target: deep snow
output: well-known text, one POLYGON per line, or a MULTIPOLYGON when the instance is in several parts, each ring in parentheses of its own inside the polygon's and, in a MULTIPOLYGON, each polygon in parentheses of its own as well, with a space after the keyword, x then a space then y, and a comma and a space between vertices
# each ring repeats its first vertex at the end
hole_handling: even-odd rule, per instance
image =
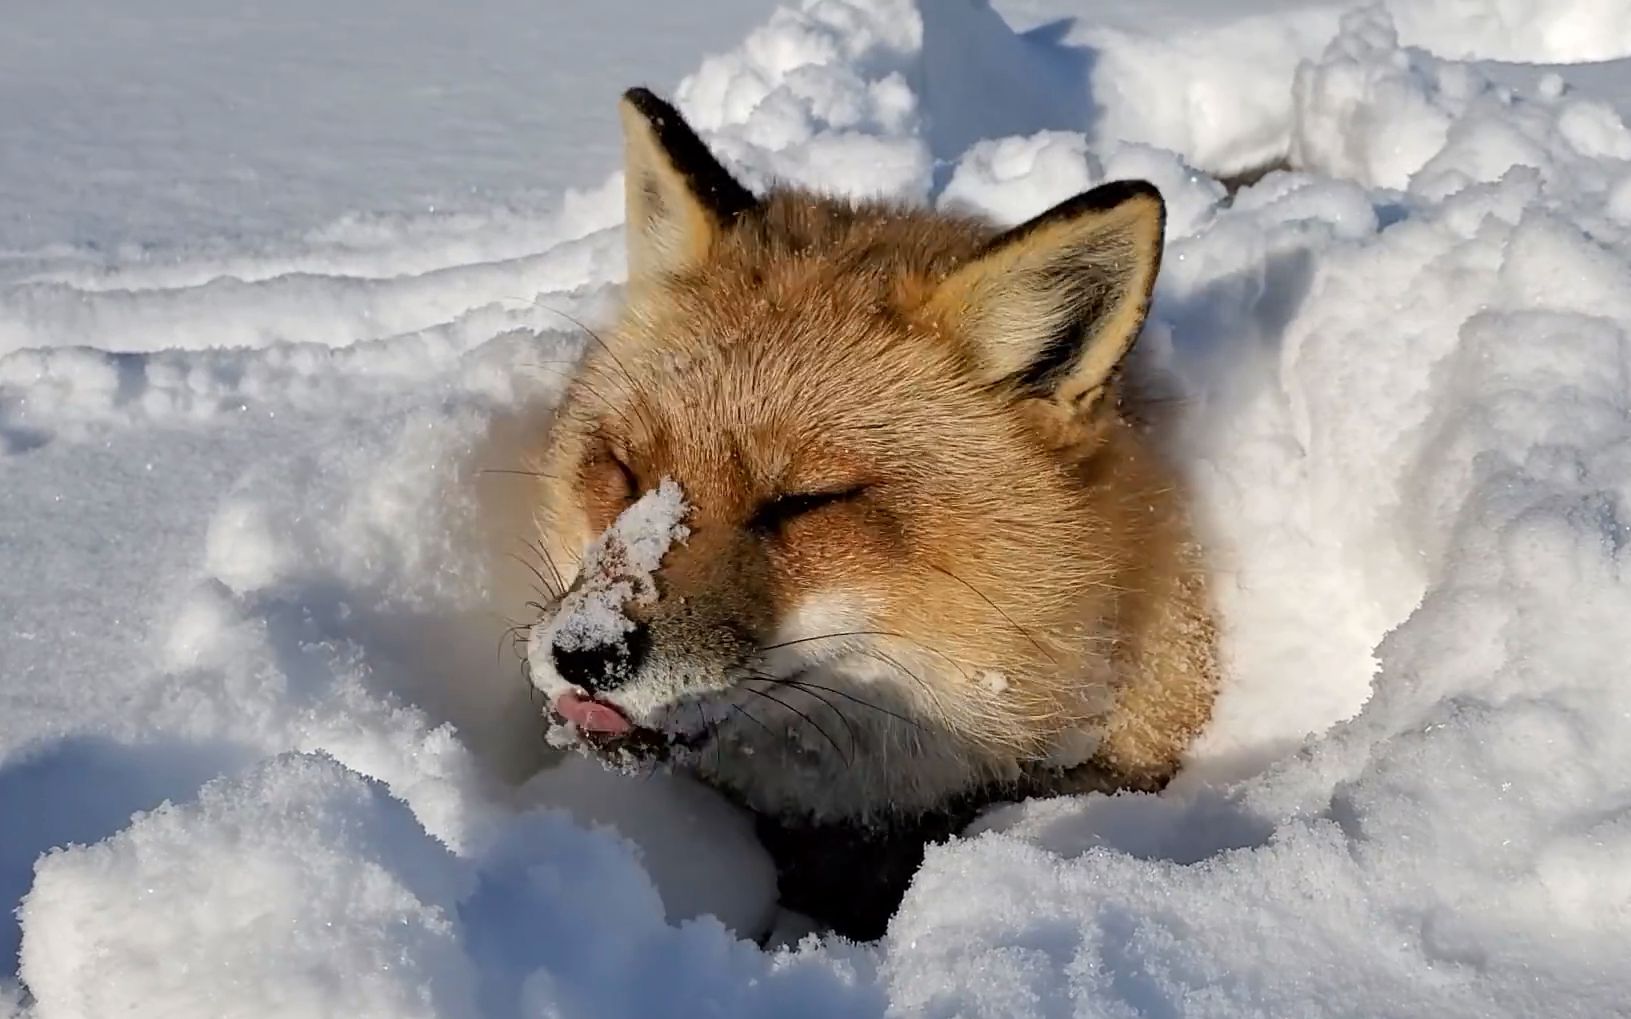
POLYGON ((250 8, 170 3, 142 20, 100 4, 95 32, 42 5, 0 41, 6 95, 25 95, 0 132, 0 706, 0 900, 22 906, 0 949, 21 952, 17 980, 0 977, 0 1008, 37 1016, 620 1016, 624 1015, 1583 1016, 1630 1015, 1631 661, 1631 129, 1631 15, 1619 0, 1424 0, 1362 10, 1294 0, 1011 0, 995 12, 970 0, 812 0, 701 62, 673 93, 744 176, 934 201, 1015 221, 1102 179, 1144 175, 1169 196, 1169 250, 1141 357, 1177 380, 1175 455, 1192 481, 1215 552, 1229 676, 1217 714, 1181 780, 1163 796, 1080 797, 1005 808, 929 858, 884 942, 759 952, 706 913, 747 928, 768 908, 769 876, 742 820, 684 781, 631 782, 576 762, 543 771, 538 708, 502 638, 479 532, 513 465, 489 428, 552 397, 588 323, 608 314, 622 270, 612 93, 632 75, 655 84, 741 33, 736 10, 684 27, 621 0, 567 20, 528 5, 250 8), (1288 160, 1294 165, 1230 194, 1215 178, 1288 160))

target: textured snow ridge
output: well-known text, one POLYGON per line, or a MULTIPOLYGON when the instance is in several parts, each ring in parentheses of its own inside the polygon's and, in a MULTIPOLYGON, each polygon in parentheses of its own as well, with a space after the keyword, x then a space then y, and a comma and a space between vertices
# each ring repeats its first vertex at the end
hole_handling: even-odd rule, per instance
MULTIPOLYGON (((929 857, 885 939, 867 947, 818 938, 770 952, 738 937, 768 924, 774 878, 746 820, 708 790, 669 774, 636 780, 543 748, 541 698, 501 639, 537 618, 503 601, 491 544, 525 558, 530 524, 495 510, 536 481, 508 428, 547 412, 622 274, 617 175, 544 209, 518 195, 431 216, 341 193, 353 215, 324 229, 268 205, 241 235, 183 236, 165 258, 109 235, 36 237, 56 212, 0 243, 0 951, 0 1016, 337 1017, 908 1016, 1617 1016, 1631 999, 1631 628, 1631 128, 1631 60, 1631 34, 1624 5, 1610 0, 1429 0, 1358 9, 1298 0, 1001 3, 816 0, 774 13, 735 50, 706 59, 675 94, 743 176, 927 201, 1015 222, 1104 179, 1147 176, 1169 199, 1168 250, 1140 357, 1175 387, 1173 447, 1214 554, 1227 682, 1181 778, 1163 796, 1069 797, 1002 808, 929 857), (1230 192, 1215 176, 1285 161, 1292 165, 1230 192)), ((620 541, 649 574, 681 523, 677 486, 645 496, 620 541)), ((76 166, 75 125, 107 126, 71 104, 30 144, 50 166, 76 166)), ((86 226, 157 215, 137 190, 84 212, 86 226)), ((236 29, 192 7, 163 15, 226 46, 236 29)), ((157 44, 145 21, 108 20, 135 47, 157 44)), ((302 35, 255 37, 301 66, 302 35)), ((71 103, 53 78, 26 95, 71 103)), ((435 159, 391 187, 417 189, 435 159)))
POLYGON ((888 967, 897 1004, 993 1016, 1163 1006, 1198 1015, 1615 1015, 1627 990, 1614 960, 1631 946, 1628 888, 1612 859, 1628 847, 1625 735, 1631 700, 1615 660, 1628 649, 1611 620, 1631 607, 1626 577, 1629 308, 1605 289, 1628 272, 1626 247, 1613 255, 1548 206, 1536 174, 1520 168, 1353 244, 1320 239, 1306 269, 1283 270, 1308 291, 1253 390, 1226 395, 1234 409, 1219 434, 1197 436, 1203 490, 1215 511, 1232 492, 1240 571, 1225 592, 1233 682, 1198 753, 1197 771, 1225 774, 1268 749, 1245 738, 1275 715, 1350 710, 1364 696, 1365 650, 1381 638, 1372 695, 1357 715, 1251 781, 1153 801, 1035 804, 1000 820, 1009 831, 933 853, 892 933, 928 952, 892 954, 888 967), (1591 278, 1603 289, 1585 314, 1558 287, 1591 278), (1311 700, 1289 712, 1274 700, 1311 700))

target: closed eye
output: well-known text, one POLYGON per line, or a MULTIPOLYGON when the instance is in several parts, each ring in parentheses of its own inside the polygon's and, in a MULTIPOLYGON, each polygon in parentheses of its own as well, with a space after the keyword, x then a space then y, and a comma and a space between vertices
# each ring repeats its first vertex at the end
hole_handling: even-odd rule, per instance
POLYGON ((821 491, 784 494, 772 497, 759 505, 747 523, 748 529, 761 534, 775 534, 793 520, 821 509, 856 500, 867 490, 863 483, 844 488, 821 491))
POLYGON ((620 479, 624 487, 625 498, 631 501, 640 493, 639 478, 630 466, 614 451, 609 454, 620 475, 620 479))
POLYGON ((616 447, 603 440, 592 447, 580 470, 586 493, 591 493, 595 500, 619 512, 637 498, 641 491, 639 476, 616 447))

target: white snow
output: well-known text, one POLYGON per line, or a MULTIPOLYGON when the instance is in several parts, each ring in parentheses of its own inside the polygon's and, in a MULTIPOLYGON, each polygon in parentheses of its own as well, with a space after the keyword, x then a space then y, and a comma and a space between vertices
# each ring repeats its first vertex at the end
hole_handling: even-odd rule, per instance
POLYGON ((241 276, 235 267, 268 258, 314 264, 332 258, 459 265, 544 250, 563 190, 597 181, 620 156, 618 125, 603 110, 633 80, 670 84, 708 51, 730 46, 769 12, 767 0, 710 0, 708 18, 651 0, 602 0, 570 17, 547 17, 531 0, 483 0, 470 6, 428 0, 294 0, 241 2, 229 11, 208 0, 147 0, 138 9, 104 0, 61 0, 13 7, 0 40, 0 90, 8 109, 0 134, 0 276, 47 265, 84 273, 193 270, 241 276))
POLYGON ((138 1002, 154 1014, 197 1014, 200 973, 208 973, 236 990, 220 1014, 275 1016, 472 1014, 476 984, 457 935, 457 903, 472 891, 451 852, 423 830, 403 804, 354 773, 316 757, 277 757, 241 779, 210 782, 188 807, 162 806, 97 846, 53 853, 42 860, 20 914, 26 933, 22 962, 36 996, 64 1014, 113 1015, 138 1002), (288 981, 287 972, 301 972, 305 979, 288 981))
POLYGON ((0 953, 20 952, 16 978, 0 977, 0 1015, 333 1016, 1624 1016, 1631 951, 1631 580, 1631 15, 1619 0, 1405 0, 1357 11, 1324 0, 1005 0, 813 0, 743 37, 752 3, 715 11, 618 0, 566 18, 531 5, 158 5, 141 13, 83 0, 18 10, 0 44, 0 80, 15 109, 0 130, 0 768, 0 901, 23 908, 0 928, 0 953), (588 323, 606 317, 622 270, 613 92, 640 79, 667 88, 684 67, 698 69, 671 91, 742 175, 982 209, 1010 223, 1106 178, 1147 175, 1169 196, 1169 246, 1142 357, 1180 392, 1173 443, 1215 551, 1228 683, 1188 770, 1166 795, 1068 798, 1004 808, 929 857, 887 939, 872 947, 817 940, 769 954, 730 934, 762 924, 769 873, 740 818, 693 784, 623 779, 571 758, 545 770, 539 704, 500 639, 481 542, 484 500, 506 481, 492 423, 554 400, 588 323), (1232 195, 1213 177, 1291 161, 1232 195))

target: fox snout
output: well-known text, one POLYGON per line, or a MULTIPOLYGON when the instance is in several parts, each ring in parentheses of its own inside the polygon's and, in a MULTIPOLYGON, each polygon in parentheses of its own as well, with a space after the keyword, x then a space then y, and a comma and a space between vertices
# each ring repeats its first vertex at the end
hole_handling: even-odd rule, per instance
POLYGON ((567 682, 591 694, 606 693, 616 690, 638 673, 648 658, 651 647, 650 625, 638 622, 614 640, 596 640, 592 643, 563 642, 561 635, 556 634, 549 650, 557 675, 567 682))

